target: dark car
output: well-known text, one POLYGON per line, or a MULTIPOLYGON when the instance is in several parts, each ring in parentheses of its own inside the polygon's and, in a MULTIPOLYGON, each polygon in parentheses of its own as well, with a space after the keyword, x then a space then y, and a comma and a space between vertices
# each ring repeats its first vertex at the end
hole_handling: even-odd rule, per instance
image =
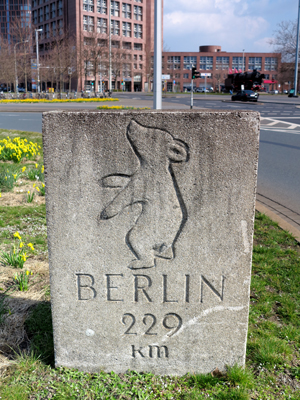
POLYGON ((259 94, 251 90, 240 90, 242 91, 238 91, 235 95, 234 94, 231 98, 232 101, 238 100, 245 101, 253 101, 257 102, 259 95, 259 94))
POLYGON ((292 88, 289 92, 288 97, 299 97, 295 94, 295 90, 293 89, 292 88))

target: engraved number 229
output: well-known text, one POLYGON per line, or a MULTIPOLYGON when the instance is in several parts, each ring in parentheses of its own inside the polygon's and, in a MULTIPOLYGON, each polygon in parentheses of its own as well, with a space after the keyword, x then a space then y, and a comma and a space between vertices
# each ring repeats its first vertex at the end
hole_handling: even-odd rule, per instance
MULTIPOLYGON (((164 328, 170 330, 175 330, 167 334, 170 337, 174 335, 182 326, 182 318, 178 314, 174 313, 167 313, 163 319, 162 324, 164 328), (170 320, 174 322, 176 323, 170 323, 170 320)), ((145 335, 156 335, 158 334, 152 331, 157 322, 156 317, 152 314, 148 313, 143 316, 143 324, 147 326, 150 321, 150 327, 145 331, 145 335)), ((130 334, 137 335, 137 333, 131 331, 135 324, 136 320, 134 315, 130 313, 125 313, 122 318, 122 323, 127 326, 126 320, 131 319, 128 329, 123 334, 130 334)))

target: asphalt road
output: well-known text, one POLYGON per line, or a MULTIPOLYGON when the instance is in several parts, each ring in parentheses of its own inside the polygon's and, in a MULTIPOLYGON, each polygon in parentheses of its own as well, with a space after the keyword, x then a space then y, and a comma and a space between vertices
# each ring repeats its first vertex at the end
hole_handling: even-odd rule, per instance
MULTIPOLYGON (((250 103, 230 102, 228 96, 194 96, 194 109, 243 109, 260 111, 262 119, 261 127, 258 180, 258 200, 285 217, 293 225, 300 229, 300 99, 292 99, 261 96, 258 103, 250 103)), ((52 109, 79 110, 95 110, 97 104, 72 104, 68 103, 63 106, 59 104, 21 105, 14 104, 8 108, 0 107, 0 128, 8 129, 27 130, 41 132, 41 112, 52 109), (11 112, 12 108, 19 112, 11 112)), ((121 104, 127 104, 152 107, 152 97, 134 93, 135 94, 118 95, 121 104)), ((174 95, 163 99, 163 108, 188 109, 190 104, 189 96, 174 95)))

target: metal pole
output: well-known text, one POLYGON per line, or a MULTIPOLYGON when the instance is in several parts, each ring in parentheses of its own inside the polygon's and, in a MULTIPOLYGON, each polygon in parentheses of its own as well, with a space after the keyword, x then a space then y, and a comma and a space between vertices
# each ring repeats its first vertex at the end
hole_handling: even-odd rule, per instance
POLYGON ((37 83, 38 93, 40 93, 40 88, 39 71, 39 55, 38 38, 38 32, 40 32, 43 30, 41 29, 37 29, 35 30, 36 34, 36 51, 37 67, 37 83))
POLYGON ((112 86, 112 72, 111 47, 111 1, 109 0, 108 3, 109 22, 109 71, 108 88, 109 92, 111 92, 112 86))
POLYGON ((205 95, 206 97, 207 83, 207 79, 206 81, 207 78, 205 74, 205 95))
POLYGON ((17 94, 18 88, 17 90, 18 86, 17 70, 16 55, 16 45, 18 44, 17 42, 14 46, 14 50, 15 66, 15 91, 17 94))
POLYGON ((154 84, 153 109, 159 110, 162 109, 162 0, 155 0, 154 17, 154 77, 153 82, 154 84))
POLYGON ((243 72, 245 72, 245 67, 244 54, 245 49, 243 49, 243 72))
POLYGON ((193 79, 191 79, 191 100, 190 109, 193 109, 193 79))
POLYGON ((298 15, 297 32, 297 36, 296 49, 295 66, 294 85, 294 96, 292 97, 298 97, 297 92, 298 70, 298 66, 299 48, 299 37, 300 19, 300 0, 299 0, 298 7, 298 15))

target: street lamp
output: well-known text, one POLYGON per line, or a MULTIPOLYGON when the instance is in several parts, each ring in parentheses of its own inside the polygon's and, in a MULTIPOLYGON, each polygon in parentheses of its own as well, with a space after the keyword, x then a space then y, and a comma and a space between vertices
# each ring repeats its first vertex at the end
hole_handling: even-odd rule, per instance
POLYGON ((37 71, 37 81, 38 93, 40 93, 40 89, 39 72, 39 55, 38 38, 38 32, 42 32, 44 30, 42 29, 35 29, 36 39, 36 55, 37 71))
POLYGON ((243 49, 243 72, 245 72, 245 67, 244 54, 245 49, 243 49))
POLYGON ((29 42, 29 40, 24 41, 18 42, 14 45, 14 50, 15 66, 15 89, 16 93, 18 89, 18 83, 17 70, 16 53, 16 47, 18 44, 25 43, 29 42))

